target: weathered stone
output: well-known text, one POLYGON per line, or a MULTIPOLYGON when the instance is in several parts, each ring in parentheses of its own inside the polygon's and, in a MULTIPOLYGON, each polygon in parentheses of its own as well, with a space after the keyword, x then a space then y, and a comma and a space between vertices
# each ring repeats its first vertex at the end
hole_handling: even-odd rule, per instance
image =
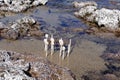
POLYGON ((104 26, 113 30, 119 27, 118 22, 119 24, 118 18, 119 20, 118 14, 116 13, 112 10, 107 9, 103 8, 99 10, 94 11, 96 12, 95 13, 92 13, 96 15, 95 18, 96 23, 97 22, 99 26, 104 26))
POLYGON ((104 8, 100 9, 97 9, 97 4, 96 6, 95 2, 79 2, 81 3, 75 2, 74 5, 81 8, 80 9, 79 11, 74 13, 75 15, 75 16, 84 18, 86 20, 90 22, 92 22, 97 23, 99 27, 105 27, 109 30, 115 30, 119 28, 120 26, 120 11, 118 10, 112 10, 104 8))
POLYGON ((78 11, 80 12, 75 12, 75 15, 78 16, 83 17, 91 15, 97 8, 96 6, 87 6, 82 8, 78 11))
POLYGON ((44 33, 39 29, 39 24, 31 17, 27 17, 29 16, 25 17, 21 18, 23 19, 19 19, 14 22, 13 21, 10 25, 9 23, 9 27, 8 27, 1 22, 0 25, 1 23, 0 28, 1 29, 0 32, 1 37, 8 39, 12 39, 15 40, 19 38, 19 37, 23 37, 28 35, 29 33, 31 37, 32 36, 36 36, 39 37, 43 36, 44 33))
POLYGON ((44 5, 49 1, 47 0, 3 0, 5 1, 1 0, 0 3, 1 7, 0 8, 1 11, 6 11, 19 12, 24 11, 33 6, 37 6, 41 4, 44 5))
POLYGON ((69 69, 60 67, 59 66, 52 63, 47 60, 40 57, 41 56, 37 56, 30 54, 24 54, 24 55, 22 54, 10 51, 9 52, 7 51, 0 50, 0 71, 1 69, 0 75, 0 79, 7 80, 76 80, 74 75, 73 74, 69 69))

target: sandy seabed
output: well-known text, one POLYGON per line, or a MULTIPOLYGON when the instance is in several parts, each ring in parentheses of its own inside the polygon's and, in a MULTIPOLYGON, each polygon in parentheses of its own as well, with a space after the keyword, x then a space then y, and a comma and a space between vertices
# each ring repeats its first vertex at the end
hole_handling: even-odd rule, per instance
MULTIPOLYGON (((68 67, 76 76, 77 80, 81 80, 81 76, 88 71, 95 70, 95 71, 104 69, 105 68, 104 64, 104 60, 99 56, 105 51, 106 47, 103 45, 97 44, 94 42, 86 40, 83 39, 76 43, 78 45, 75 45, 71 53, 70 57, 66 57, 65 60, 62 60, 59 56, 59 51, 55 51, 55 52, 52 56, 50 55, 47 56, 49 57, 45 57, 44 46, 43 42, 42 40, 38 40, 34 39, 35 40, 18 40, 14 41, 2 40, 0 42, 0 49, 2 50, 6 50, 13 51, 25 54, 31 53, 36 55, 41 56, 46 58, 52 62, 59 65, 63 67, 68 67)), ((50 50, 49 53, 50 54, 50 50)))

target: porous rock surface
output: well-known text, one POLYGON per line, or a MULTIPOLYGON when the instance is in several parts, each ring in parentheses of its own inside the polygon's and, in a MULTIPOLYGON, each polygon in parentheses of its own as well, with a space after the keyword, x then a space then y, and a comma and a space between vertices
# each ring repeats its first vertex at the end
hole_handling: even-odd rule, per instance
POLYGON ((98 23, 96 24, 100 27, 105 27, 110 30, 114 30, 119 29, 120 25, 120 11, 115 9, 112 9, 114 10, 104 8, 100 9, 97 8, 97 4, 96 3, 92 1, 93 2, 87 1, 89 2, 74 2, 74 6, 77 8, 81 8, 80 9, 79 11, 74 13, 76 15, 74 16, 80 17, 88 21, 89 22, 98 23))
POLYGON ((31 54, 27 55, 29 54, 24 53, 24 55, 19 53, 13 52, 12 51, 0 50, 0 80, 75 80, 75 76, 73 74, 69 69, 60 67, 52 63, 47 60, 40 57, 41 56, 36 56, 31 54))
POLYGON ((7 25, 3 24, 5 23, 0 22, 0 36, 4 38, 9 39, 15 40, 19 38, 19 37, 28 36, 26 35, 33 36, 31 35, 35 36, 34 35, 39 37, 43 35, 44 34, 40 29, 40 24, 37 23, 32 17, 26 16, 26 17, 21 18, 23 19, 19 19, 14 22, 12 22, 7 25))
POLYGON ((44 5, 49 1, 47 0, 0 0, 0 11, 5 11, 18 12, 24 11, 31 7, 37 6, 41 4, 44 5))

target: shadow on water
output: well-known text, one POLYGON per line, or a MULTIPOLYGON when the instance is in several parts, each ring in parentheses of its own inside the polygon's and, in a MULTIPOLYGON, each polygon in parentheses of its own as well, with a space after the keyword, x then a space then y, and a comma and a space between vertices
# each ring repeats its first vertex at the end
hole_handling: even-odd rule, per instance
POLYGON ((76 39, 84 39, 95 42, 95 43, 105 45, 106 47, 106 51, 105 49, 104 53, 116 53, 120 51, 120 38, 104 38, 95 36, 93 35, 85 34, 78 37, 77 35, 76 39))

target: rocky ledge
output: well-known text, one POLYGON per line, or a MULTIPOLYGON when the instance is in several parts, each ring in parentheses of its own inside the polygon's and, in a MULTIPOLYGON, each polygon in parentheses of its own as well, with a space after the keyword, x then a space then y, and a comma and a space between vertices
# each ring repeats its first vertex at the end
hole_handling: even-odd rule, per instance
POLYGON ((21 18, 23 19, 19 19, 14 22, 11 22, 10 24, 10 21, 8 25, 3 24, 5 23, 0 22, 0 36, 7 39, 15 40, 21 37, 26 36, 37 36, 39 37, 45 34, 40 30, 40 24, 35 21, 32 17, 27 17, 29 16, 25 17, 21 18))
POLYGON ((100 9, 97 8, 97 3, 92 1, 93 2, 87 1, 89 2, 74 2, 74 6, 79 9, 81 9, 79 11, 74 13, 75 15, 76 16, 85 20, 86 21, 97 24, 98 27, 101 28, 105 27, 107 29, 111 31, 114 31, 119 30, 120 32, 120 11, 115 9, 112 9, 114 10, 104 8, 100 9))
POLYGON ((49 0, 0 0, 0 11, 5 11, 18 12, 24 11, 31 7, 37 6, 41 4, 41 5, 45 5, 48 1, 49 0))
POLYGON ((41 56, 37 56, 30 54, 24 53, 24 56, 23 54, 10 51, 0 50, 0 80, 75 80, 75 76, 73 74, 69 69, 60 67, 59 66, 52 63, 47 60, 40 57, 41 56))

